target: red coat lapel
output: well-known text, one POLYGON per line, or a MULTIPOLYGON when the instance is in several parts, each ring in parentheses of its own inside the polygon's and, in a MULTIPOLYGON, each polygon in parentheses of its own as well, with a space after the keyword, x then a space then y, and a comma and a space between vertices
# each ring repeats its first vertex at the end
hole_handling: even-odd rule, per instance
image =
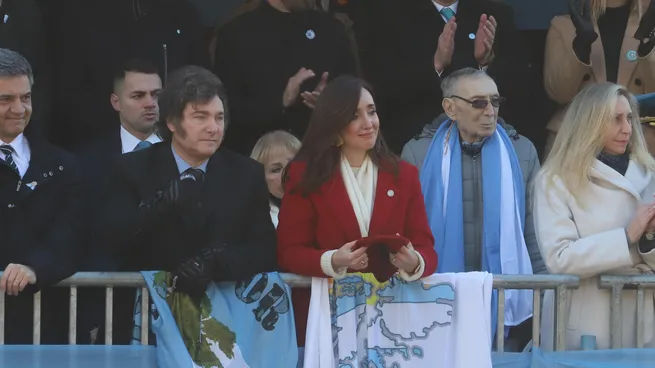
POLYGON ((330 180, 323 185, 324 200, 333 213, 334 218, 339 224, 345 239, 349 241, 355 240, 361 238, 361 234, 355 213, 347 193, 340 170, 337 170, 330 180))
POLYGON ((369 235, 380 234, 384 234, 389 218, 393 213, 399 195, 399 191, 396 185, 395 178, 393 174, 385 171, 379 170, 375 196, 373 212, 369 231, 369 235))

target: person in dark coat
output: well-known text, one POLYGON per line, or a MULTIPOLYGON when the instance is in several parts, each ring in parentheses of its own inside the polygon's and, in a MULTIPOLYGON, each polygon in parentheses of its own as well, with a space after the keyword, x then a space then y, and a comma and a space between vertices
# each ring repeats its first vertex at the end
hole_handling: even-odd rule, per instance
POLYGON ((375 22, 370 25, 374 30, 367 33, 367 39, 362 41, 365 51, 362 60, 365 75, 377 92, 379 112, 382 119, 386 121, 385 136, 394 152, 400 152, 405 143, 442 112, 441 102, 443 98, 440 86, 441 80, 453 71, 466 67, 480 68, 487 71, 497 82, 500 93, 508 99, 504 108, 506 120, 521 130, 516 117, 520 107, 524 105, 524 99, 526 88, 522 87, 528 73, 526 64, 522 63, 524 50, 521 46, 514 25, 511 8, 501 2, 482 0, 425 0, 403 1, 394 0, 385 2, 375 22))
MULTIPOLYGON (((115 128, 105 136, 80 150, 77 154, 83 175, 86 212, 90 214, 97 205, 95 200, 110 189, 107 185, 108 173, 107 168, 122 154, 146 148, 161 141, 155 130, 155 124, 159 118, 158 97, 163 86, 157 70, 153 64, 145 60, 133 59, 125 63, 114 75, 114 88, 109 100, 116 111, 115 128)), ((103 289, 78 290, 78 307, 87 311, 79 317, 77 344, 91 343, 104 344, 105 293, 103 289)), ((129 316, 133 315, 135 291, 131 288, 117 288, 114 292, 114 307, 113 344, 128 344, 131 340, 132 322, 129 316)), ((85 243, 89 244, 83 255, 84 259, 80 271, 117 271, 117 265, 102 247, 94 245, 90 225, 85 228, 85 243)), ((90 223, 93 216, 87 216, 90 223)))
MULTIPOLYGON (((16 52, 6 49, 0 49, 0 232, 0 269, 4 270, 0 282, 0 292, 5 293, 5 344, 32 344, 33 294, 70 276, 76 271, 77 254, 79 247, 80 224, 82 216, 81 179, 74 156, 48 143, 39 133, 36 127, 29 124, 32 113, 31 90, 33 79, 31 68, 26 59, 16 52)), ((43 293, 42 304, 41 343, 65 343, 67 319, 61 317, 61 312, 67 315, 66 290, 48 290, 43 293)))
POLYGON ((65 148, 74 150, 113 131, 115 127, 115 115, 106 98, 112 91, 112 73, 129 59, 137 58, 151 61, 161 73, 161 78, 165 85, 167 72, 185 65, 208 65, 209 59, 206 45, 202 44, 203 36, 202 22, 194 6, 185 0, 108 0, 98 1, 76 0, 64 0, 51 10, 53 41, 56 46, 57 104, 57 140, 65 148))
POLYGON ((330 15, 314 9, 307 0, 268 0, 256 9, 241 15, 224 25, 217 35, 214 71, 225 84, 230 101, 233 123, 226 137, 226 146, 244 155, 248 155, 259 137, 272 130, 286 130, 299 137, 303 135, 307 127, 312 106, 327 81, 342 74, 356 74, 357 70, 350 43, 342 24, 330 15))
POLYGON ((37 125, 45 135, 48 131, 50 122, 52 86, 51 63, 50 51, 46 46, 46 34, 47 30, 42 10, 34 0, 1 0, 0 5, 0 48, 6 48, 18 52, 26 58, 32 67, 35 81, 32 100, 35 109, 31 120, 33 125, 37 125))
POLYGON ((160 131, 163 141, 146 149, 122 155, 110 173, 109 186, 113 189, 104 200, 97 218, 97 237, 117 258, 120 271, 163 270, 171 272, 177 277, 176 288, 193 296, 204 291, 208 282, 240 280, 260 272, 273 271, 276 267, 276 234, 269 214, 268 191, 261 164, 220 147, 228 120, 226 100, 221 82, 208 70, 195 66, 189 66, 176 71, 170 78, 160 96, 160 131))

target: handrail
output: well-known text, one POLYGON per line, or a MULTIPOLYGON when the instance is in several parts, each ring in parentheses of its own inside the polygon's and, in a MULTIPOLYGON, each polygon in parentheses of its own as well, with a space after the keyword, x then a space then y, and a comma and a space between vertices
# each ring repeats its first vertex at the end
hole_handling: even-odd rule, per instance
POLYGON ((622 308, 623 302, 622 298, 623 290, 636 290, 636 313, 637 317, 636 326, 636 330, 637 348, 642 348, 644 344, 644 290, 649 289, 655 289, 655 275, 602 275, 599 281, 599 287, 603 289, 611 289, 610 316, 610 345, 612 349, 620 349, 622 346, 622 308))
MULTIPOLYGON (((568 296, 567 290, 577 288, 579 284, 579 277, 570 275, 493 275, 493 287, 498 290, 499 301, 498 316, 498 330, 502 331, 504 324, 504 296, 505 290, 519 289, 530 289, 534 291, 533 306, 534 310, 533 327, 533 346, 539 346, 540 332, 541 289, 555 289, 557 296, 556 316, 556 339, 555 344, 556 350, 563 350, 565 346, 565 314, 563 309, 566 303, 568 296)), ((137 272, 80 272, 60 282, 56 286, 70 288, 69 313, 69 344, 76 344, 77 294, 78 288, 93 287, 102 287, 106 288, 105 307, 105 344, 112 344, 113 304, 113 288, 118 287, 129 287, 141 289, 143 298, 148 298, 148 289, 142 274, 137 272)), ((41 292, 34 294, 34 316, 33 339, 35 345, 40 343, 40 334, 41 292)), ((287 273, 280 273, 281 279, 293 288, 306 288, 311 286, 311 278, 287 273)), ((141 344, 148 344, 147 328, 149 303, 141 303, 141 344)), ((4 293, 0 293, 0 344, 4 344, 4 293)), ((504 348, 503 334, 497 334, 497 350, 502 352, 504 348)))

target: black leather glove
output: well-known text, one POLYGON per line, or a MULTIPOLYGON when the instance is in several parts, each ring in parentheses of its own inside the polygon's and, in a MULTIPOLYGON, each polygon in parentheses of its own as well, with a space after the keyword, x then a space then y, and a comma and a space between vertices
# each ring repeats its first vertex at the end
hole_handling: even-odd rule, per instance
POLYGON ((176 279, 175 290, 183 292, 196 297, 201 296, 205 293, 207 286, 213 279, 213 277, 218 268, 218 260, 219 254, 226 248, 225 244, 218 244, 203 248, 195 255, 186 260, 180 264, 173 274, 176 279))
POLYGON ((182 173, 179 178, 172 180, 163 191, 159 191, 151 198, 140 203, 139 207, 141 214, 141 231, 143 227, 148 227, 159 215, 166 214, 177 208, 187 207, 191 208, 195 203, 199 201, 205 179, 205 175, 202 170, 191 168, 182 173))
POLYGON ((580 61, 588 64, 590 60, 591 47, 598 37, 598 35, 595 31, 594 25, 590 8, 590 0, 569 0, 569 11, 572 22, 576 30, 576 36, 573 41, 573 48, 576 55, 580 61))

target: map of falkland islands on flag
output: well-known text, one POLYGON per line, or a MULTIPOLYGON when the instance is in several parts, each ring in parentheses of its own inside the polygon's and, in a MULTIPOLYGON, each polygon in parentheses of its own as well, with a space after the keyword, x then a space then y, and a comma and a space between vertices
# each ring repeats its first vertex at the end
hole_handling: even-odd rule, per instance
POLYGON ((455 285, 448 282, 430 283, 428 279, 422 282, 406 283, 396 277, 384 283, 380 283, 370 274, 355 274, 339 280, 330 280, 330 300, 333 311, 332 318, 332 330, 335 341, 335 352, 338 359, 337 367, 353 367, 366 366, 371 368, 396 367, 416 367, 444 358, 439 356, 441 349, 435 349, 434 346, 448 344, 450 339, 450 328, 455 300, 455 285))
MULTIPOLYGON (((171 290, 171 274, 163 271, 143 271, 143 275, 153 301, 150 318, 152 329, 158 339, 156 352, 158 368, 228 368, 295 367, 298 354, 290 295, 290 290, 277 273, 266 273, 255 275, 251 279, 237 282, 210 283, 205 295, 197 299, 171 290)), ((140 295, 135 312, 135 326, 140 327, 140 295)))
POLYGON ((305 350, 305 367, 322 368, 428 368, 490 367, 490 308, 485 304, 490 304, 492 275, 484 273, 462 274, 436 274, 415 282, 408 283, 396 277, 381 284, 372 275, 357 273, 338 280, 314 278, 305 350), (465 317, 456 319, 457 312, 464 312, 465 317))

